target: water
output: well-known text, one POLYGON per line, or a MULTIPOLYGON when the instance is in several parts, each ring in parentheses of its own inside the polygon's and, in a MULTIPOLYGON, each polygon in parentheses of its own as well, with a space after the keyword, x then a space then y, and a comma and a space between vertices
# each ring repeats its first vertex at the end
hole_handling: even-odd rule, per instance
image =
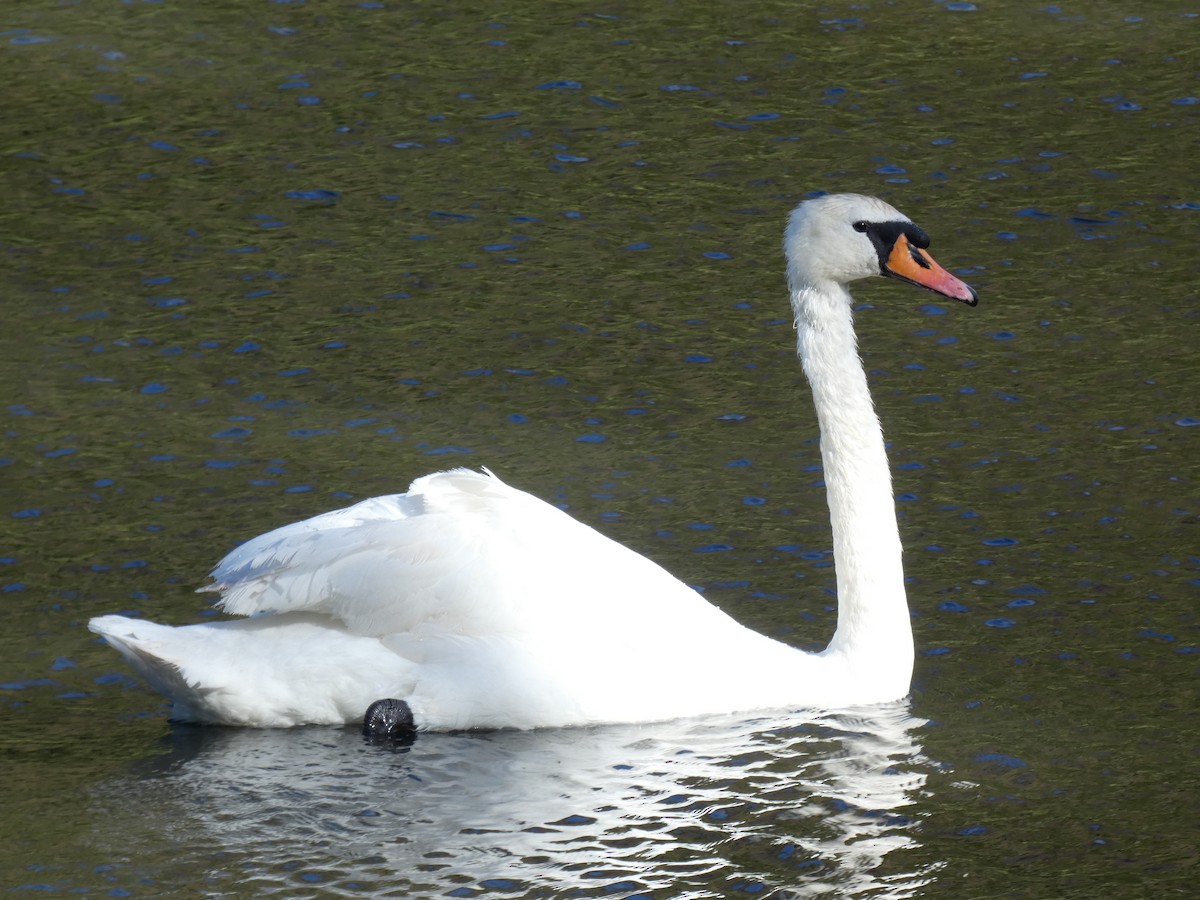
POLYGON ((1124 896, 1180 892, 1194 880, 1193 724, 1197 541, 1194 239, 1200 199, 1191 151, 1200 101, 1190 62, 1199 9, 1173 1, 1142 9, 944 3, 571 8, 313 3, 23 5, 4 26, 0 54, 11 115, 3 120, 3 309, 0 585, 8 618, 0 642, 0 886, 121 896, 174 892, 458 896, 1124 896), (838 714, 527 734, 426 736, 405 750, 365 746, 353 731, 226 732, 170 727, 163 706, 82 625, 93 614, 130 611, 181 624, 212 614, 193 590, 223 552, 250 535, 454 465, 485 465, 668 566, 744 622, 805 647, 823 646, 833 626, 833 577, 812 412, 793 355, 779 243, 786 210, 815 190, 858 190, 883 195, 932 233, 936 257, 981 290, 981 306, 968 311, 883 281, 859 285, 861 344, 891 449, 919 651, 912 702, 853 720, 838 714))
MULTIPOLYGON (((132 843, 149 856, 161 851, 165 834, 172 845, 199 848, 222 862, 203 886, 216 892, 237 884, 263 893, 316 891, 474 896, 481 892, 624 896, 656 891, 671 893, 699 880, 734 891, 760 892, 775 883, 810 882, 852 891, 874 890, 890 882, 906 894, 926 880, 918 871, 887 878, 873 871, 889 853, 916 845, 906 832, 909 794, 924 783, 929 768, 912 733, 922 724, 900 708, 865 717, 740 721, 469 735, 431 735, 396 753, 367 746, 353 732, 307 729, 295 733, 179 729, 169 750, 126 777, 99 785, 95 793, 125 854, 132 843), (303 855, 280 854, 279 829, 309 847, 303 855)), ((115 884, 130 877, 118 866, 109 874, 115 884)))

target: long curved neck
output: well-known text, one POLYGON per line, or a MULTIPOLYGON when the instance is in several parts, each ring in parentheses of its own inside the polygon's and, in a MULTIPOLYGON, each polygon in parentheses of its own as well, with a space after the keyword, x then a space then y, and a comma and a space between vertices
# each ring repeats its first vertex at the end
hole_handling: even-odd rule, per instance
POLYGON ((866 375, 857 351, 850 293, 839 284, 794 287, 791 298, 796 317, 799 357, 811 386, 821 433, 821 451, 832 530, 838 593, 838 625, 826 654, 843 654, 855 668, 867 668, 905 680, 904 692, 911 674, 913 647, 911 626, 905 593, 899 537, 888 461, 881 428, 870 396, 866 375))

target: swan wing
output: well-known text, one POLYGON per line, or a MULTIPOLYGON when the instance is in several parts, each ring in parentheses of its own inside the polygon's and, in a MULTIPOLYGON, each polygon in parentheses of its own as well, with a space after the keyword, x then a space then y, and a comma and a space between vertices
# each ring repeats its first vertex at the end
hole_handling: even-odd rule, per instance
POLYGON ((219 606, 231 614, 306 612, 330 615, 358 635, 386 634, 482 636, 543 631, 559 636, 598 618, 615 623, 634 611, 643 620, 655 610, 667 621, 687 608, 704 618, 718 611, 660 567, 537 498, 509 486, 490 473, 459 469, 422 477, 406 493, 374 498, 274 530, 251 540, 231 552, 212 572, 213 583, 204 589, 220 592, 219 606))

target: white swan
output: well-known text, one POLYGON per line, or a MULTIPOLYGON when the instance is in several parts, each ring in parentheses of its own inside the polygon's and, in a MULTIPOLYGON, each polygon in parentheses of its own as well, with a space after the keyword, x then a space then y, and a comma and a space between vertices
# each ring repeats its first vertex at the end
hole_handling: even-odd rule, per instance
POLYGON ((898 700, 908 693, 914 655, 888 461, 854 336, 848 282, 874 275, 894 276, 974 306, 975 291, 931 260, 926 235, 897 210, 876 198, 842 193, 805 201, 792 214, 784 240, 800 358, 816 400, 837 570, 838 624, 829 648, 818 654, 803 652, 745 628, 654 563, 489 473, 459 469, 418 478, 407 493, 371 499, 260 535, 230 553, 212 573, 223 610, 251 618, 174 627, 112 615, 92 619, 88 626, 116 648, 149 683, 172 700, 176 719, 249 726, 356 723, 377 698, 399 698, 419 729, 521 728, 649 721, 730 711, 791 707, 838 707, 898 700))

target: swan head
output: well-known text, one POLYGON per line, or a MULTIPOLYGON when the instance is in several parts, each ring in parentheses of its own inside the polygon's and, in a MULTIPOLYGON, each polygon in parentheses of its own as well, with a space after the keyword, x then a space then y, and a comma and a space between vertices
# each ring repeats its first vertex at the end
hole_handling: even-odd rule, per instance
POLYGON ((977 295, 972 288, 937 264, 927 251, 930 241, 928 235, 906 216, 880 199, 863 195, 843 193, 826 195, 802 202, 791 214, 785 235, 784 246, 788 262, 788 279, 792 292, 834 284, 842 286, 852 281, 872 276, 894 277, 972 306, 977 304, 977 295))

